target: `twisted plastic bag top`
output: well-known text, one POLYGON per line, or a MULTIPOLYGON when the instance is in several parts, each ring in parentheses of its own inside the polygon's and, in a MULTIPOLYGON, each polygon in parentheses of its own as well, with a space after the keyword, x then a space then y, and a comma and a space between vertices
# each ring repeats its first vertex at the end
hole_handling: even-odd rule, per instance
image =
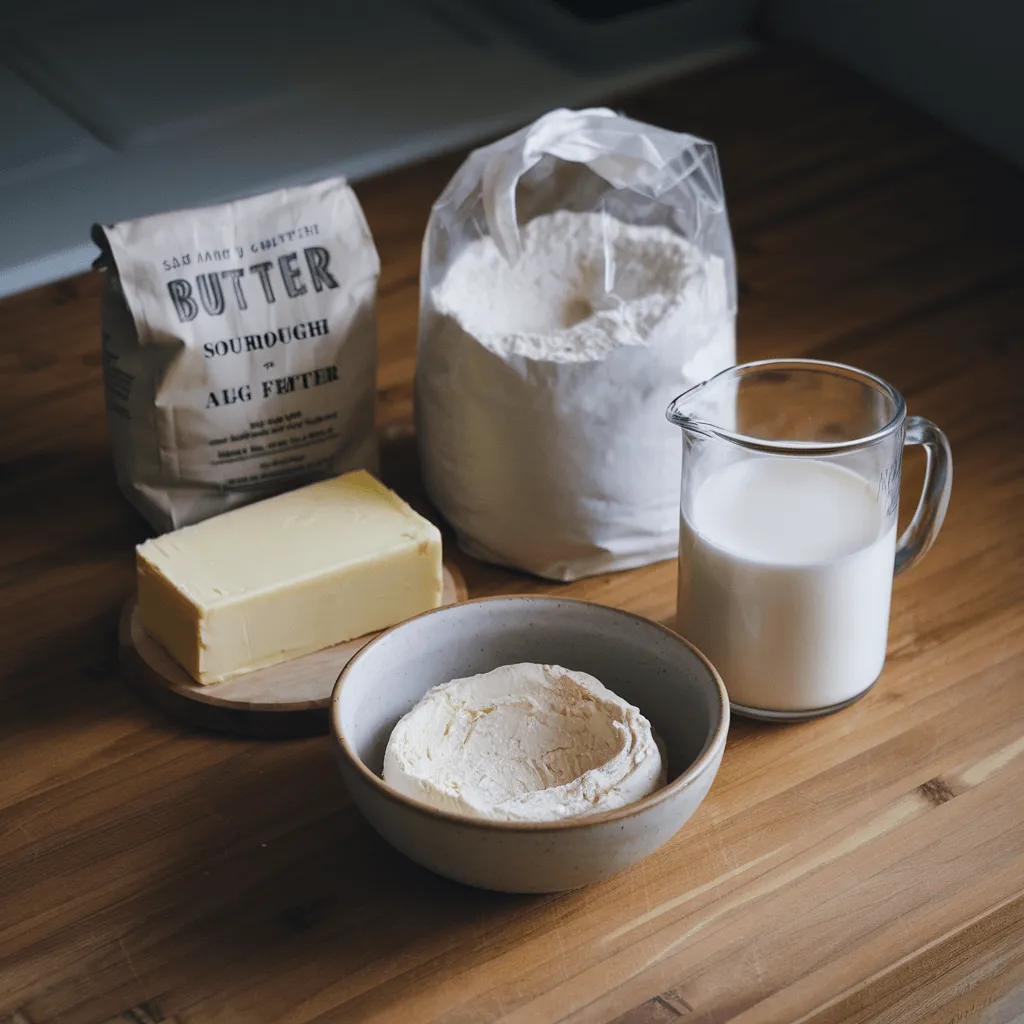
MULTIPOLYGON (((441 229, 446 239, 434 238, 435 251, 424 250, 433 270, 423 284, 428 287, 437 281, 435 276, 466 241, 489 234, 510 263, 520 255, 520 214, 517 210, 517 193, 522 179, 547 157, 586 167, 613 189, 623 193, 620 199, 631 213, 655 203, 659 212, 652 217, 627 215, 619 219, 667 223, 705 252, 723 257, 731 268, 734 260, 721 176, 714 144, 694 136, 670 131, 624 117, 605 107, 576 111, 558 108, 522 129, 470 154, 434 205, 426 240, 430 240, 434 229, 441 229)), ((730 292, 735 302, 735 283, 730 281, 730 292)))

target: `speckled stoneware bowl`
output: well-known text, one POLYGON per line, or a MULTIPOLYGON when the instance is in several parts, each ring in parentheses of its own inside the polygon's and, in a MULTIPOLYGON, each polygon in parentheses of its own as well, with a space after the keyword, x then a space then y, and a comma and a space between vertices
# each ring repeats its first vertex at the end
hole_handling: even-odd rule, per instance
POLYGON ((580 601, 538 597, 508 597, 472 601, 432 611, 391 628, 361 650, 341 674, 333 692, 330 721, 342 774, 355 802, 379 834, 409 858, 442 875, 481 888, 513 892, 552 892, 570 889, 610 876, 647 856, 671 838, 692 815, 709 790, 723 755, 729 723, 729 702, 719 674, 697 650, 669 629, 636 615, 580 601), (553 664, 590 673, 643 711, 662 740, 668 755, 668 785, 643 800, 611 811, 548 823, 491 822, 428 808, 391 789, 380 777, 387 741, 396 723, 432 686, 507 664, 527 661, 553 664))

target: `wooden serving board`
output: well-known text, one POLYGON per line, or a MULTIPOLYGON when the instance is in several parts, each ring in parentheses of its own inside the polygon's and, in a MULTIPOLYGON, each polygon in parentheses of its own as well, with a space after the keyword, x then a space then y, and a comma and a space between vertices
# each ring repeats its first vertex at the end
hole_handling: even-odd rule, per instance
MULTIPOLYGON (((286 662, 209 685, 199 685, 142 626, 136 598, 132 597, 123 608, 119 631, 120 659, 131 686, 174 718, 190 725, 237 735, 261 737, 286 737, 325 733, 328 729, 328 708, 334 684, 351 657, 380 632, 372 633, 286 662)), ((442 605, 465 601, 468 592, 460 570, 445 561, 442 605)))

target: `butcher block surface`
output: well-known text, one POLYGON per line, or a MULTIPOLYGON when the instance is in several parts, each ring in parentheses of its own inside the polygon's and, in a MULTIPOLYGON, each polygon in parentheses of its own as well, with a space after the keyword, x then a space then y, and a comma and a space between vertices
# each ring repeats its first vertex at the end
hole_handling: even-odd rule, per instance
MULTIPOLYGON (((739 357, 808 356, 851 363, 885 377, 906 395, 910 412, 933 419, 949 434, 954 460, 953 498, 940 539, 921 564, 895 582, 886 670, 865 699, 832 717, 781 727, 734 720, 720 773, 707 799, 680 834, 648 860, 607 882, 556 897, 516 897, 463 889, 410 864, 375 835, 345 794, 327 736, 280 741, 235 739, 174 724, 125 685, 118 662, 118 616, 133 588, 134 550, 147 528, 116 491, 100 387, 99 275, 75 278, 0 302, 0 517, 0 1021, 10 1024, 341 1022, 612 1022, 1007 1022, 1024 1017, 1024 175, 850 74, 792 50, 767 50, 617 102, 630 116, 714 139, 719 148, 740 268, 739 357)), ((420 244, 429 208, 462 157, 454 154, 358 186, 381 255, 379 405, 385 481, 426 511, 410 438, 420 244)), ((675 563, 555 586, 460 556, 445 538, 473 596, 550 592, 614 605, 672 623, 675 563)), ((920 448, 905 457, 901 522, 907 522, 924 474, 920 448)))

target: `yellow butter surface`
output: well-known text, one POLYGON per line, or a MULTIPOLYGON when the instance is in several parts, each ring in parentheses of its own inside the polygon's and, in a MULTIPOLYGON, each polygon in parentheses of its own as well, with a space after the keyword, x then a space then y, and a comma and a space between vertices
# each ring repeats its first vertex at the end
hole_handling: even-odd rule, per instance
POLYGON ((368 473, 359 470, 231 511, 145 542, 137 548, 138 600, 143 627, 200 683, 207 684, 294 658, 386 627, 440 604, 442 592, 442 544, 439 530, 368 473))

